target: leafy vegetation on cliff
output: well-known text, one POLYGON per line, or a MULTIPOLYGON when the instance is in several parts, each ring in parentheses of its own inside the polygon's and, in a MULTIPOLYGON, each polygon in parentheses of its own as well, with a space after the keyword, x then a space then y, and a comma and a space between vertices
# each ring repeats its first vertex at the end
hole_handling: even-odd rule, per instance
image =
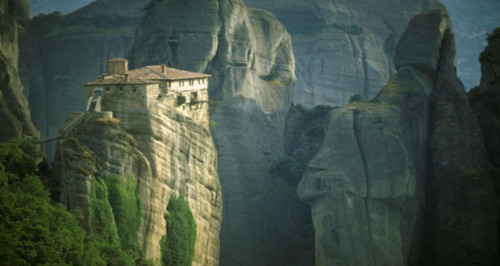
POLYGON ((138 263, 147 264, 141 257, 137 240, 137 232, 140 226, 141 208, 140 198, 136 186, 136 179, 110 175, 93 180, 87 217, 79 212, 72 214, 60 204, 51 202, 50 193, 46 188, 38 175, 47 171, 39 166, 29 150, 36 150, 36 146, 32 141, 16 139, 5 143, 0 143, 0 221, 0 263, 7 265, 31 265, 40 264, 63 265, 134 265, 138 263))
POLYGON ((290 156, 285 157, 280 159, 274 162, 271 168, 271 173, 284 179, 294 184, 298 184, 304 173, 305 167, 299 164, 294 158, 290 156))
POLYGON ((167 234, 161 239, 162 264, 170 266, 190 266, 194 255, 194 246, 196 238, 196 224, 187 202, 182 194, 179 197, 171 199, 167 207, 167 213, 165 217, 167 224, 167 234))
POLYGON ((59 265, 64 264, 79 265, 83 264, 85 231, 79 227, 77 221, 73 215, 67 211, 59 204, 52 204, 48 193, 37 174, 37 165, 34 159, 19 147, 27 142, 23 140, 13 140, 6 143, 0 143, 0 242, 2 246, 0 250, 0 261, 6 265, 25 265, 46 264, 59 265))
POLYGON ((137 239, 137 233, 140 227, 142 214, 141 211, 141 200, 137 186, 137 179, 132 177, 125 178, 115 175, 109 175, 104 178, 109 191, 108 199, 113 212, 122 249, 130 256, 137 258, 139 257, 139 249, 137 239))

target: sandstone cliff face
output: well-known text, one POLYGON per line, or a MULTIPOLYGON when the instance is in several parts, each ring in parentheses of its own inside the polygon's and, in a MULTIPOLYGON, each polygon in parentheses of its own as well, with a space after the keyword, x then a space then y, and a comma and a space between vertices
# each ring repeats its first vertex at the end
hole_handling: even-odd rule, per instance
POLYGON ((2 0, 0 3, 0 14, 1 26, 0 30, 2 37, 0 43, 0 126, 1 130, 0 135, 0 141, 4 141, 14 137, 19 137, 25 135, 34 136, 38 136, 38 132, 32 124, 27 100, 23 94, 23 87, 20 80, 18 72, 18 32, 19 22, 28 20, 30 17, 29 6, 29 2, 21 0, 2 0))
MULTIPOLYGON (((43 17, 37 17, 26 26, 27 30, 20 35, 20 74, 26 90, 34 123, 40 131, 43 138, 54 137, 58 136, 58 129, 63 125, 68 113, 85 109, 85 93, 82 89, 82 84, 106 72, 106 63, 108 59, 115 57, 125 57, 129 52, 134 41, 135 29, 142 16, 141 8, 146 1, 139 1, 99 0, 86 7, 67 15, 53 14, 43 17)), ((48 144, 45 148, 51 161, 55 147, 48 144)))
POLYGON ((249 6, 266 9, 270 11, 280 19, 293 36, 293 44, 297 65, 297 83, 294 89, 293 102, 311 106, 325 104, 333 106, 340 106, 346 104, 352 94, 361 94, 365 97, 374 97, 384 85, 395 72, 392 61, 397 41, 412 17, 418 13, 429 9, 441 7, 437 0, 402 1, 396 0, 377 2, 367 0, 359 1, 327 0, 292 1, 286 0, 244 0, 249 6))
POLYGON ((438 265, 467 264, 490 265, 498 263, 497 221, 497 208, 494 203, 495 194, 487 171, 488 164, 478 125, 468 104, 464 89, 455 72, 455 47, 450 23, 446 13, 436 10, 414 17, 399 42, 394 60, 397 72, 374 100, 353 103, 330 112, 330 124, 319 152, 310 163, 298 188, 299 196, 311 205, 316 238, 316 265, 438 265))
POLYGON ((137 39, 130 59, 135 67, 157 63, 165 63, 173 67, 212 74, 209 91, 214 111, 210 114, 217 124, 213 131, 219 157, 219 173, 224 193, 224 217, 221 234, 221 265, 285 265, 288 251, 280 232, 282 227, 274 217, 279 206, 272 204, 275 193, 272 189, 270 169, 273 160, 282 156, 283 152, 282 134, 285 116, 290 100, 290 87, 294 81, 294 58, 292 53, 290 37, 282 25, 268 12, 246 8, 240 0, 181 1, 165 0, 147 12, 137 31, 137 39))
POLYGON ((139 245, 145 257, 156 259, 161 257, 159 242, 166 232, 166 226, 164 217, 168 203, 172 196, 184 193, 197 224, 197 235, 193 265, 218 265, 219 255, 219 235, 222 216, 222 195, 217 173, 217 153, 209 131, 202 125, 178 113, 172 108, 159 104, 150 110, 134 105, 134 99, 113 99, 103 101, 103 110, 114 110, 114 115, 120 120, 101 117, 104 113, 87 113, 83 119, 72 122, 63 128, 64 138, 59 142, 56 160, 56 168, 62 184, 61 201, 71 208, 86 209, 91 189, 91 180, 99 174, 114 174, 129 178, 136 178, 142 200, 142 220, 138 235, 139 245))

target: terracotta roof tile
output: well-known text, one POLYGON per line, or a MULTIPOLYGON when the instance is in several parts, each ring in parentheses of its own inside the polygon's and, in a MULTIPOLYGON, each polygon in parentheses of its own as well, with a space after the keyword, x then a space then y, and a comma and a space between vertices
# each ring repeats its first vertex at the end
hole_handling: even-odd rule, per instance
MULTIPOLYGON (((118 74, 104 75, 93 81, 86 83, 86 85, 101 85, 124 84, 150 84, 159 83, 160 81, 177 80, 182 80, 211 77, 211 75, 200 73, 186 71, 167 67, 163 65, 156 65, 154 66, 147 66, 142 68, 130 70, 125 74, 118 74)), ((109 61, 116 60, 117 61, 125 59, 116 58, 109 61)))

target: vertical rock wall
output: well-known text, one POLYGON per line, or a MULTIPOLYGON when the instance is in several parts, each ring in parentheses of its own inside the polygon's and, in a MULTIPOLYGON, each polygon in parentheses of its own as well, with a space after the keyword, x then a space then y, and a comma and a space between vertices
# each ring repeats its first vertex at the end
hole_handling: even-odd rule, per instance
POLYGON ((241 0, 182 1, 166 0, 147 12, 137 31, 137 38, 133 50, 131 60, 134 67, 159 63, 165 63, 173 67, 212 74, 209 90, 213 109, 211 116, 217 124, 212 130, 218 150, 219 173, 224 192, 224 217, 221 234, 221 265, 262 265, 266 264, 281 265, 286 256, 278 251, 283 244, 277 235, 280 225, 272 217, 276 211, 270 203, 274 200, 269 170, 273 161, 283 155, 283 134, 284 120, 291 96, 290 89, 295 79, 293 56, 290 37, 282 25, 268 12, 246 8, 241 0))
POLYGON ((415 17, 399 42, 394 60, 397 72, 374 100, 356 102, 330 112, 330 127, 318 153, 309 165, 298 189, 300 197, 311 205, 316 237, 316 265, 441 265, 464 264, 492 265, 499 262, 496 221, 498 210, 494 203, 495 195, 489 173, 487 159, 478 124, 467 101, 465 91, 455 72, 455 46, 450 22, 446 13, 436 10, 415 17))
POLYGON ((395 72, 392 60, 398 39, 406 27, 409 20, 418 13, 429 9, 441 7, 439 1, 435 0, 402 1, 398 0, 381 1, 311 0, 306 1, 284 0, 245 0, 247 5, 271 11, 286 27, 293 37, 293 44, 297 65, 297 83, 294 89, 293 101, 311 107, 324 104, 334 106, 344 105, 349 99, 351 95, 360 94, 366 98, 375 96, 395 72))
POLYGON ((193 265, 219 265, 219 235, 222 216, 222 194, 217 172, 217 154, 210 134, 204 126, 178 113, 173 109, 161 103, 149 110, 145 109, 139 105, 134 106, 134 99, 115 97, 103 102, 103 110, 114 110, 115 118, 101 117, 103 113, 88 113, 74 125, 72 130, 64 133, 64 138, 59 142, 55 160, 55 172, 61 183, 61 202, 71 209, 86 210, 91 190, 91 180, 101 175, 114 174, 126 178, 137 178, 142 204, 142 217, 138 235, 139 246, 145 257, 157 260, 161 259, 160 240, 166 233, 166 223, 164 218, 169 200, 180 193, 185 195, 196 223, 197 233, 193 265))
POLYGON ((31 120, 28 103, 23 93, 23 87, 18 72, 18 57, 19 53, 18 34, 18 28, 21 24, 30 19, 30 9, 29 2, 22 0, 2 0, 0 3, 0 31, 1 35, 0 46, 0 141, 4 141, 14 137, 19 137, 24 135, 35 136, 40 135, 31 120))

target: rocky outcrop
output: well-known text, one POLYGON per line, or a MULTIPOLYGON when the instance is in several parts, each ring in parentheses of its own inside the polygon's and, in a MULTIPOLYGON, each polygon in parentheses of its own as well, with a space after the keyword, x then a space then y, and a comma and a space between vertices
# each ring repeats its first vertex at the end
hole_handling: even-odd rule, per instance
POLYGON ((34 136, 38 136, 38 132, 32 124, 27 100, 23 94, 23 87, 20 80, 18 72, 18 29, 20 21, 25 21, 30 18, 29 7, 29 2, 21 0, 2 0, 0 3, 0 18, 2 26, 0 29, 2 37, 0 44, 0 137, 0 141, 4 141, 14 137, 19 137, 25 135, 34 136))
POLYGON ((493 165, 492 176, 497 192, 497 196, 500 196, 500 106, 500 28, 497 28, 488 38, 489 44, 481 54, 480 59, 482 67, 482 76, 480 85, 469 92, 469 100, 471 105, 480 124, 491 164, 493 165))
POLYGON ((479 85, 481 77, 481 65, 478 60, 478 54, 486 47, 487 43, 485 39, 487 34, 500 25, 500 16, 498 16, 498 10, 500 10, 500 2, 495 0, 483 0, 479 2, 448 0, 440 0, 446 7, 452 19, 454 26, 457 45, 457 71, 458 75, 464 84, 467 91, 479 85))
POLYGON ((201 124, 178 113, 173 109, 161 103, 149 110, 135 105, 127 105, 125 101, 131 100, 116 98, 102 102, 104 110, 114 110, 115 119, 110 117, 110 112, 75 114, 60 131, 64 138, 59 142, 55 165, 62 184, 61 201, 71 208, 85 209, 91 189, 91 180, 99 175, 113 174, 129 178, 136 178, 142 201, 142 217, 138 235, 139 247, 146 258, 160 259, 161 255, 160 250, 160 240, 166 233, 165 218, 166 208, 171 197, 181 193, 185 195, 196 223, 197 233, 193 265, 218 265, 219 255, 219 235, 222 216, 222 195, 217 173, 217 153, 209 131, 201 124))
MULTIPOLYGON (((57 137, 59 128, 63 125, 68 113, 85 109, 85 92, 81 89, 83 84, 106 72, 106 63, 108 59, 115 57, 125 57, 129 52, 134 41, 136 27, 143 14, 142 8, 146 1, 128 0, 124 1, 114 0, 101 0, 70 14, 64 16, 59 13, 35 17, 26 27, 26 31, 22 32, 20 36, 20 73, 29 101, 33 122, 41 132, 42 138, 57 137)), ((48 154, 49 160, 53 158, 55 145, 48 145, 44 148, 48 154)))
POLYGON ((499 262, 496 223, 498 210, 494 203, 495 195, 488 173, 488 163, 478 125, 468 104, 464 88, 455 73, 455 46, 450 22, 446 13, 436 10, 419 15, 412 20, 397 47, 394 63, 398 71, 376 97, 369 101, 358 101, 330 112, 330 124, 318 153, 309 164, 298 188, 299 196, 311 205, 315 231, 316 265, 441 265, 464 264, 492 265, 499 262))
POLYGON ((423 11, 440 7, 439 1, 433 0, 405 1, 393 0, 382 3, 367 0, 359 1, 319 0, 306 1, 274 0, 244 0, 249 6, 266 9, 270 11, 280 19, 293 36, 293 44, 297 65, 297 83, 294 89, 293 101, 310 107, 323 104, 335 106, 345 105, 352 94, 362 94, 365 98, 375 96, 395 72, 392 60, 398 39, 406 27, 409 20, 415 15, 423 11))
POLYGON ((281 206, 270 204, 275 198, 275 193, 272 189, 270 169, 273 161, 283 155, 283 132, 285 116, 291 97, 290 89, 295 79, 294 70, 294 59, 291 47, 290 36, 276 18, 266 11, 246 8, 241 0, 194 0, 186 1, 162 0, 147 12, 137 31, 137 39, 130 59, 135 67, 151 64, 164 63, 173 67, 212 74, 209 88, 212 106, 211 118, 215 120, 216 126, 212 129, 218 152, 219 173, 224 193, 224 219, 221 232, 221 265, 286 265, 291 256, 289 246, 283 244, 286 240, 276 228, 281 228, 278 220, 273 219, 281 206))
POLYGON ((32 9, 34 15, 43 14, 47 14, 51 13, 55 11, 59 11, 63 13, 67 13, 75 10, 79 8, 88 5, 95 0, 66 1, 68 0, 30 0, 32 9))
POLYGON ((141 152, 137 149, 137 145, 133 137, 126 132, 118 119, 112 117, 112 113, 108 112, 104 113, 73 113, 68 120, 66 126, 61 131, 62 138, 58 141, 56 157, 54 168, 54 174, 60 181, 61 189, 59 199, 68 209, 86 211, 89 201, 92 179, 108 174, 112 174, 127 178, 137 178, 139 183, 151 178, 152 174, 150 164, 141 152))

